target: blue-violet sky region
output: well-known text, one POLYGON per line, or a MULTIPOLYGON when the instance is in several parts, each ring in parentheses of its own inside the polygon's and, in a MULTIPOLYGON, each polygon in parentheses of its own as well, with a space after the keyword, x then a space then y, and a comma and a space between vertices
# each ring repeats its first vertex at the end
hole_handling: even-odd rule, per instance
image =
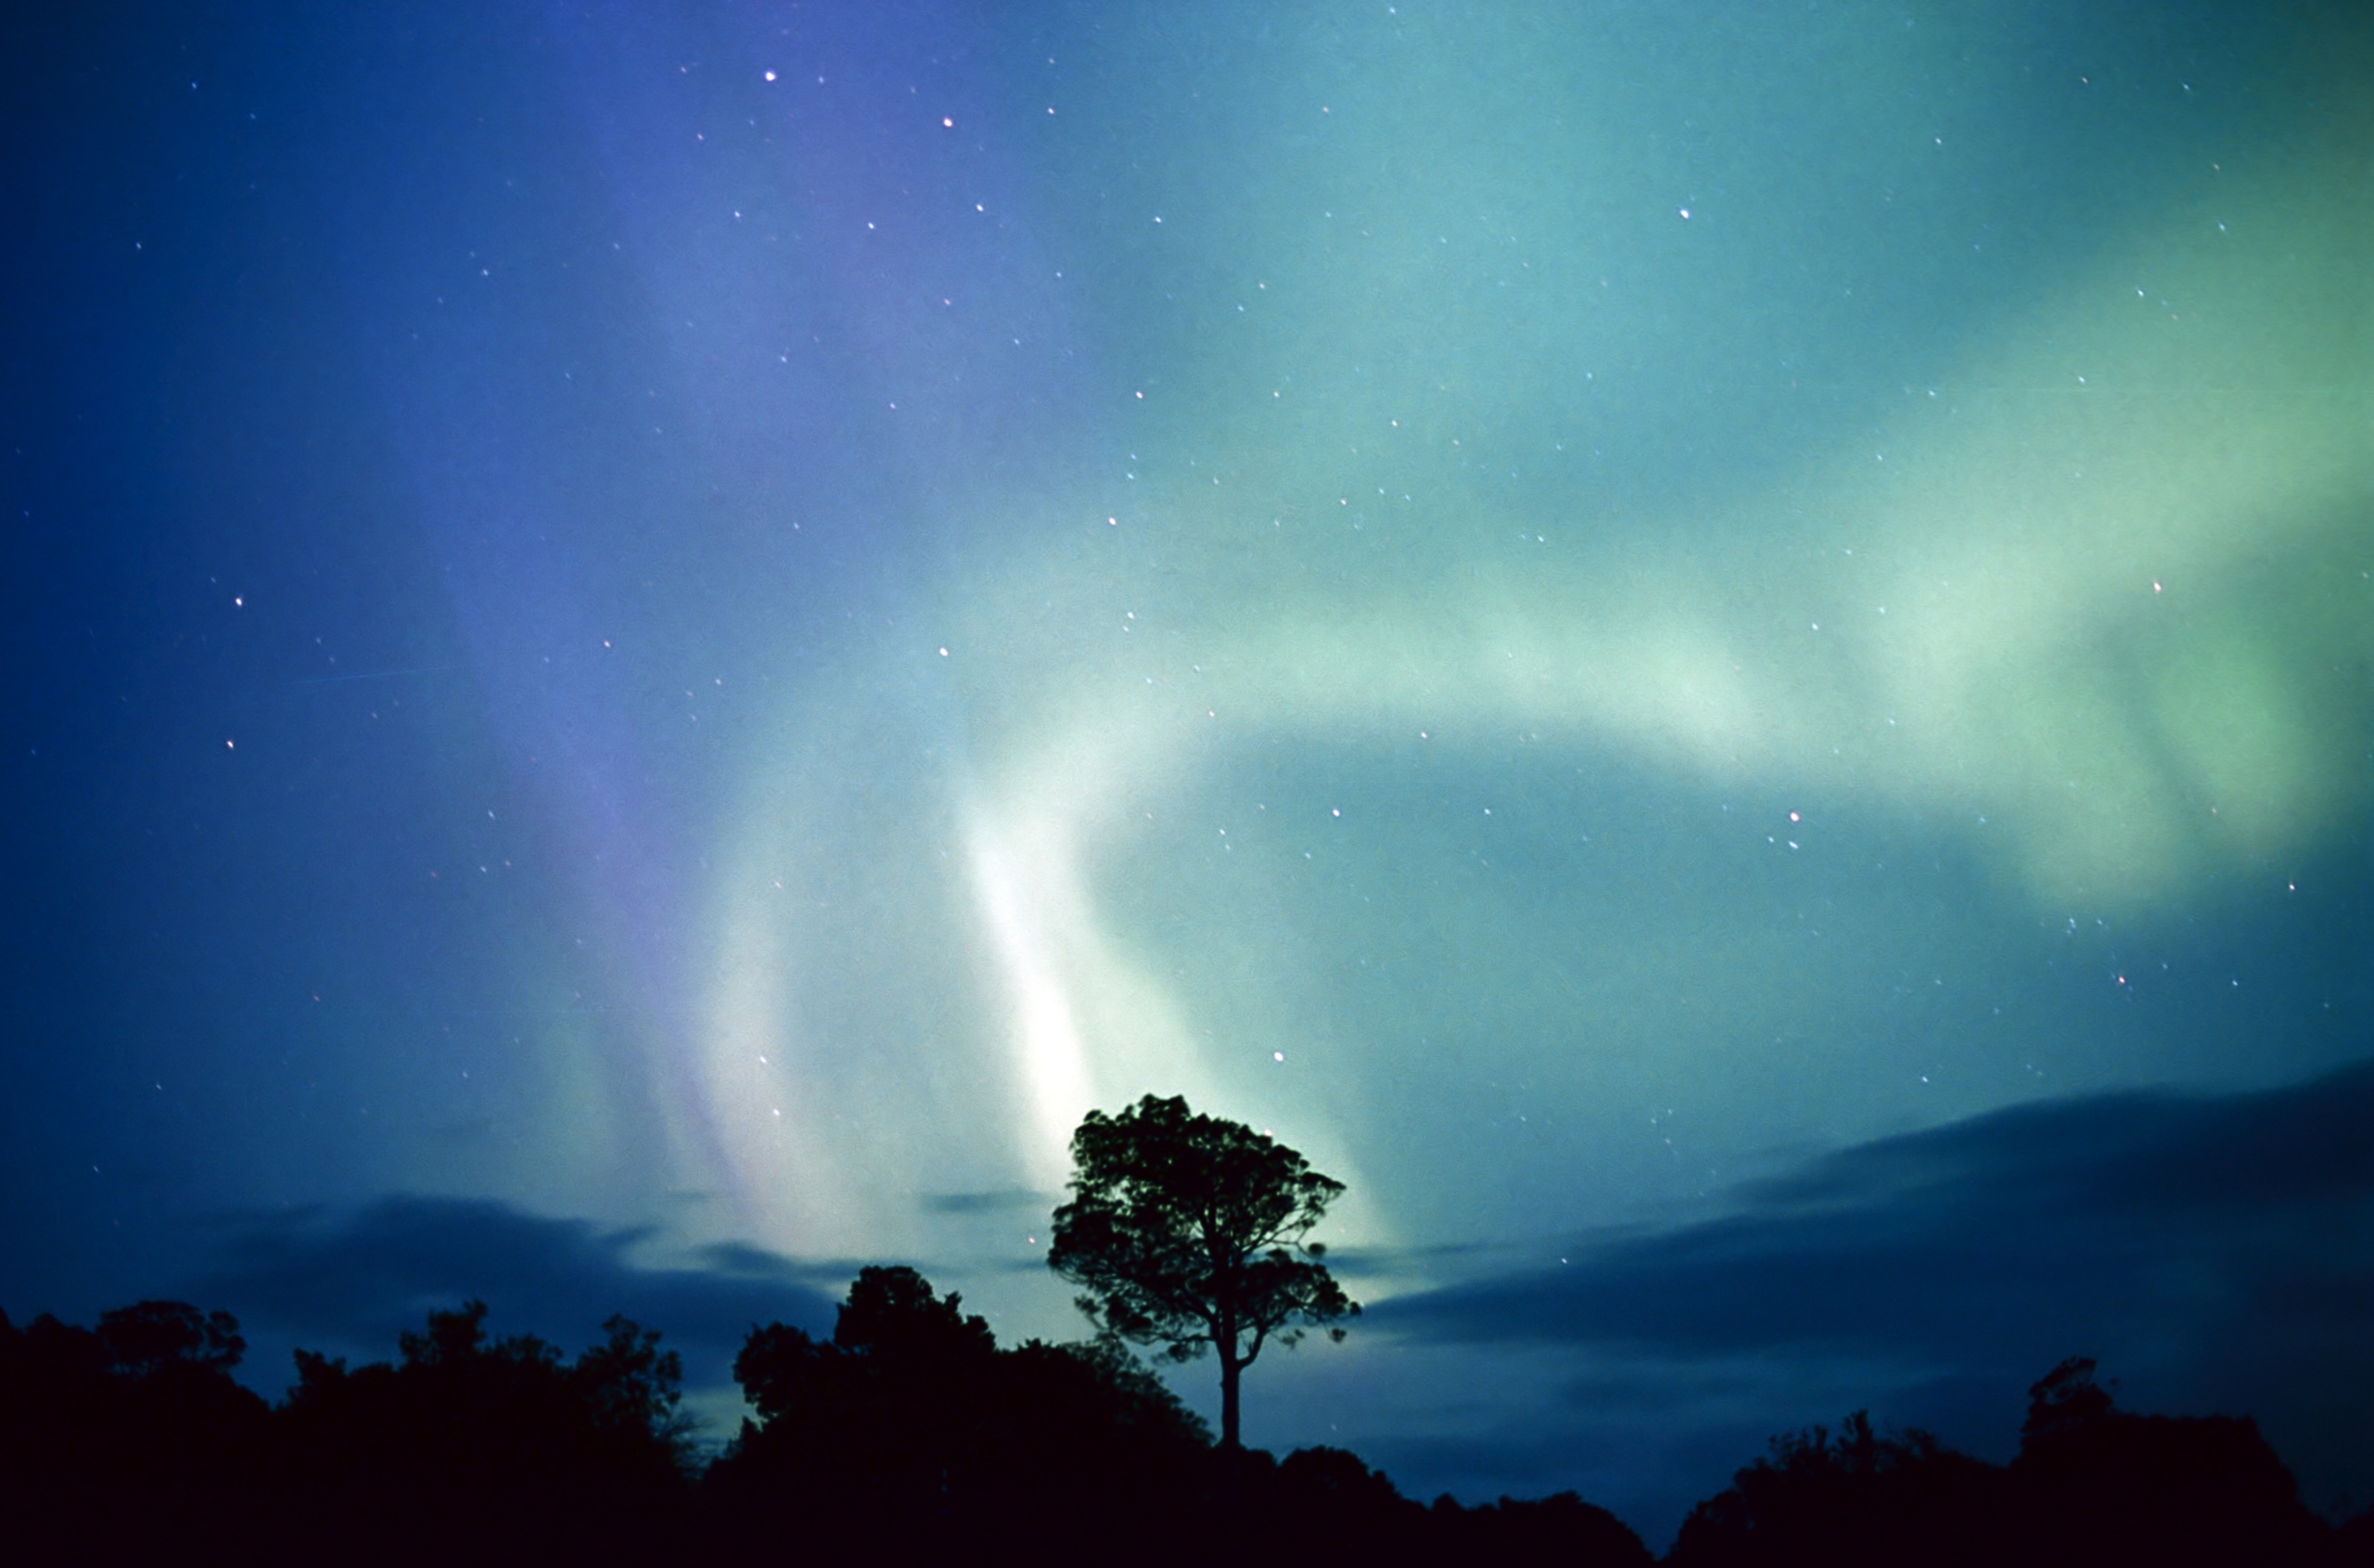
POLYGON ((683 1345, 714 1437, 732 1430, 731 1352, 753 1321, 821 1323, 859 1264, 910 1261, 1013 1339, 1084 1332, 1042 1255, 1079 1116, 1159 1091, 1274 1132, 1350 1187, 1321 1235, 1367 1314, 1348 1343, 1269 1354, 1246 1383, 1249 1441, 1351 1447, 1418 1496, 1582 1491, 1657 1541, 1772 1434, 1860 1408, 2000 1458, 2036 1376, 2083 1352, 2141 1409, 2253 1413, 2321 1509, 2374 1502, 2374 31, 2355 6, 731 4, 220 4, 13 11, 4 29, 8 1026, 0 1069, 0 1307, 75 1316, 162 1294, 239 1313, 270 1391, 295 1345, 377 1356, 426 1309, 482 1294, 497 1328, 581 1344, 624 1309, 683 1345))

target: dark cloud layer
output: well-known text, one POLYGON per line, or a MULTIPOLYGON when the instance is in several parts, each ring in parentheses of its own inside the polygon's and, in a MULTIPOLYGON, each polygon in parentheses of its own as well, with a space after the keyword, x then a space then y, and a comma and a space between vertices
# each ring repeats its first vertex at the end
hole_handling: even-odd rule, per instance
POLYGON ((751 1326, 779 1319, 811 1327, 829 1325, 834 1311, 816 1268, 747 1244, 711 1245, 693 1267, 645 1267, 631 1256, 654 1234, 644 1228, 606 1229, 582 1219, 544 1217, 493 1201, 391 1195, 346 1215, 314 1211, 243 1219, 230 1237, 222 1264, 198 1288, 204 1301, 229 1307, 254 1326, 391 1353, 398 1330, 417 1326, 428 1310, 479 1297, 489 1302, 497 1332, 535 1332, 570 1345, 611 1312, 625 1313, 708 1363, 737 1346, 751 1326))
POLYGON ((1736 1213, 1670 1232, 1620 1237, 1576 1251, 1573 1266, 1481 1281, 1381 1304, 1374 1321, 1428 1338, 1473 1341, 1544 1340, 1708 1355, 1834 1345, 1968 1355, 2024 1349, 2041 1327, 2197 1324, 2312 1335, 2374 1316, 2374 1252, 2366 1230, 2374 1177, 2374 1062, 2283 1090, 2214 1098, 2140 1092, 2024 1105, 1830 1154, 1792 1174, 1743 1189, 1736 1213), (2332 1245, 2301 1245, 2324 1232, 2332 1245))
MULTIPOLYGON (((1898 1391, 1895 1418, 1983 1429, 2008 1442, 2017 1409, 2006 1399, 2063 1355, 2098 1354, 2141 1407, 2255 1413, 2315 1494, 2339 1495, 2374 1483, 2374 1354, 2362 1331, 2374 1318, 2374 1062, 2362 1062, 2311 1082, 2271 1091, 2210 1096, 2137 1091, 2033 1103, 1841 1151, 1741 1192, 1734 1213, 1678 1230, 1578 1243, 1567 1267, 1488 1279, 1372 1306, 1368 1326, 1441 1345, 1570 1346, 1598 1363, 1655 1367, 1668 1410, 1695 1388, 1751 1378, 1765 1385, 1769 1431, 1838 1415, 1822 1406, 1784 1409, 1790 1386, 1835 1388, 1841 1364, 1886 1367, 1871 1383, 1898 1391)), ((1577 1384, 1573 1403, 1614 1417, 1592 1389, 1577 1384)))

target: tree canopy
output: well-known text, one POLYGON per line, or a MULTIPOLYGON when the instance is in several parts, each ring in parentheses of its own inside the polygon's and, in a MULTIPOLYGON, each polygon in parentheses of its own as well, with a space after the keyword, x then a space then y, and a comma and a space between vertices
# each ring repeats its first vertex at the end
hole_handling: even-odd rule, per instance
POLYGON ((2315 1565, 2367 1562, 2374 1512, 2336 1533, 2301 1504, 2293 1478, 2248 1418, 2145 1416, 2117 1410, 2110 1389, 2094 1383, 2091 1358, 2071 1358, 2034 1385, 2018 1456, 2002 1467, 1955 1451, 1918 1428, 1883 1434, 1857 1410, 1834 1436, 1820 1425, 1772 1440, 1770 1455, 1736 1472, 1731 1487, 1696 1505, 1665 1560, 1673 1568, 1777 1568, 1802 1563, 1845 1568, 2020 1562, 2025 1568, 2096 1568, 2102 1564, 2151 1563, 2154 1568, 2219 1568, 2232 1563, 2315 1565))
POLYGON ((283 1477, 292 1492, 281 1522, 292 1540, 317 1542, 326 1559, 358 1519, 385 1520, 378 1544, 389 1560, 414 1561, 442 1538, 468 1537, 494 1555, 622 1560, 632 1544, 655 1549, 685 1502, 686 1424, 679 1413, 682 1369, 677 1353, 658 1348, 659 1334, 616 1315, 604 1323, 606 1338, 568 1361, 559 1347, 532 1334, 489 1336, 486 1304, 472 1300, 455 1310, 431 1310, 425 1330, 399 1335, 400 1359, 359 1366, 302 1349, 295 1353, 298 1381, 280 1407, 283 1477))
POLYGON ((1346 1187, 1310 1167, 1301 1154, 1243 1124, 1193 1112, 1184 1098, 1148 1096, 1114 1116, 1091 1109, 1072 1139, 1074 1199, 1055 1209, 1049 1265, 1082 1290, 1077 1303, 1105 1332, 1137 1343, 1162 1345, 1179 1362, 1216 1349, 1221 1369, 1223 1447, 1240 1447, 1240 1374, 1271 1340, 1292 1346, 1313 1325, 1341 1340, 1339 1320, 1360 1311, 1320 1261, 1325 1247, 1305 1240, 1346 1187))
POLYGON ((1066 1528, 1098 1534, 1124 1532, 1132 1519, 1178 1516, 1188 1505, 1210 1438, 1202 1422, 1126 1350, 1111 1345, 999 1346, 983 1319, 963 1313, 959 1294, 941 1296, 911 1267, 866 1267, 852 1284, 829 1339, 781 1322, 751 1330, 734 1371, 756 1414, 703 1483, 723 1545, 769 1541, 786 1512, 823 1550, 924 1562, 976 1540, 1066 1528))

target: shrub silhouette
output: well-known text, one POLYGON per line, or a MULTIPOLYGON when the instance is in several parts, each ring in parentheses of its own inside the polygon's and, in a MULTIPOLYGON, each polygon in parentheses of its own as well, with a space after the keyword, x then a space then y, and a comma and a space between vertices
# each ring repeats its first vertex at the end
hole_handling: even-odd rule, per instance
POLYGON ((614 1561, 659 1544, 682 1523, 683 1437, 675 1414, 681 1370, 676 1355, 657 1349, 658 1335, 615 1316, 606 1326, 607 1340, 567 1364, 555 1347, 529 1334, 491 1341, 484 1333, 485 1303, 474 1301, 455 1311, 429 1313, 427 1332, 402 1334, 400 1361, 354 1368, 312 1352, 297 1352, 299 1381, 278 1411, 282 1457, 291 1492, 284 1521, 292 1539, 324 1560, 420 1561, 458 1541, 489 1557, 510 1553, 614 1561))
POLYGON ((1978 1564, 2007 1561, 2001 1524, 2005 1481, 1997 1468, 1944 1447, 1933 1434, 1915 1429, 1885 1436, 1874 1431, 1865 1410, 1848 1415, 1835 1437, 1821 1425, 1772 1440, 1770 1454, 1735 1474, 1732 1486, 1698 1505, 1688 1516, 1666 1560, 1684 1568, 1729 1568, 1736 1564, 1825 1564, 1832 1568, 1899 1563, 1978 1564))
POLYGON ((1048 1345, 1036 1341, 1001 1351, 983 1319, 963 1314, 959 1295, 939 1298, 913 1268, 866 1268, 852 1285, 829 1341, 778 1323, 752 1331, 734 1370, 757 1415, 711 1470, 705 1487, 729 1536, 766 1535, 785 1516, 834 1541, 916 1549, 991 1528, 1007 1529, 1115 1520, 1175 1492, 1210 1440, 1202 1423, 1126 1351, 1113 1345, 1048 1345))
POLYGON ((263 1400, 230 1378, 245 1347, 234 1319, 178 1302, 147 1301, 104 1313, 96 1331, 78 1328, 44 1314, 20 1331, 0 1313, 0 1513, 19 1561, 134 1558, 169 1544, 204 1543, 236 1552, 251 1539, 259 1524, 245 1505, 267 1478, 270 1410, 263 1400))
POLYGON ((1571 1490, 1533 1500, 1502 1497, 1495 1503, 1466 1510, 1449 1498, 1438 1498, 1431 1512, 1448 1538, 1441 1561, 1455 1562, 1558 1562, 1571 1568, 1642 1568, 1655 1561, 1637 1534, 1610 1511, 1584 1501, 1571 1490))
POLYGON ((2073 1357, 2032 1386, 2019 1455, 2005 1468, 1948 1450, 1924 1432, 1880 1436, 1858 1410, 1834 1437, 1820 1426, 1774 1440, 1770 1455, 1735 1475, 1733 1485, 1691 1511, 1666 1561, 1681 1568, 1763 1565, 2018 1562, 2049 1568, 2135 1563, 2174 1568, 2245 1563, 2260 1568, 2345 1562, 2356 1524, 2337 1533, 2300 1504, 2293 1478, 2248 1418, 2141 1416, 2117 1410, 2111 1389, 2094 1382, 2094 1361, 2073 1357))
POLYGON ((2326 1561, 2333 1533, 2299 1502, 2295 1480, 2248 1418, 2138 1416, 2115 1409, 2110 1391, 2093 1382, 2094 1361, 2073 1357, 2034 1385, 2020 1452, 2010 1467, 2017 1505, 2028 1539, 2028 1561, 2041 1564, 2146 1562, 2176 1568, 2243 1562, 2274 1565, 2326 1561))

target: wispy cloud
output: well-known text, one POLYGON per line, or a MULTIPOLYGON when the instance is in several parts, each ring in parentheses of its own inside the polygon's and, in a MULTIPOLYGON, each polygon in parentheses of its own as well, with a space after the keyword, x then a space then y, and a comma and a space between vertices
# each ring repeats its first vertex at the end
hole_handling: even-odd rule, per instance
POLYGON ((1051 1209, 1064 1200, 1058 1195, 1029 1190, 1001 1190, 993 1191, 923 1194, 918 1201, 925 1211, 931 1214, 964 1215, 1002 1212, 1020 1209, 1051 1209))

